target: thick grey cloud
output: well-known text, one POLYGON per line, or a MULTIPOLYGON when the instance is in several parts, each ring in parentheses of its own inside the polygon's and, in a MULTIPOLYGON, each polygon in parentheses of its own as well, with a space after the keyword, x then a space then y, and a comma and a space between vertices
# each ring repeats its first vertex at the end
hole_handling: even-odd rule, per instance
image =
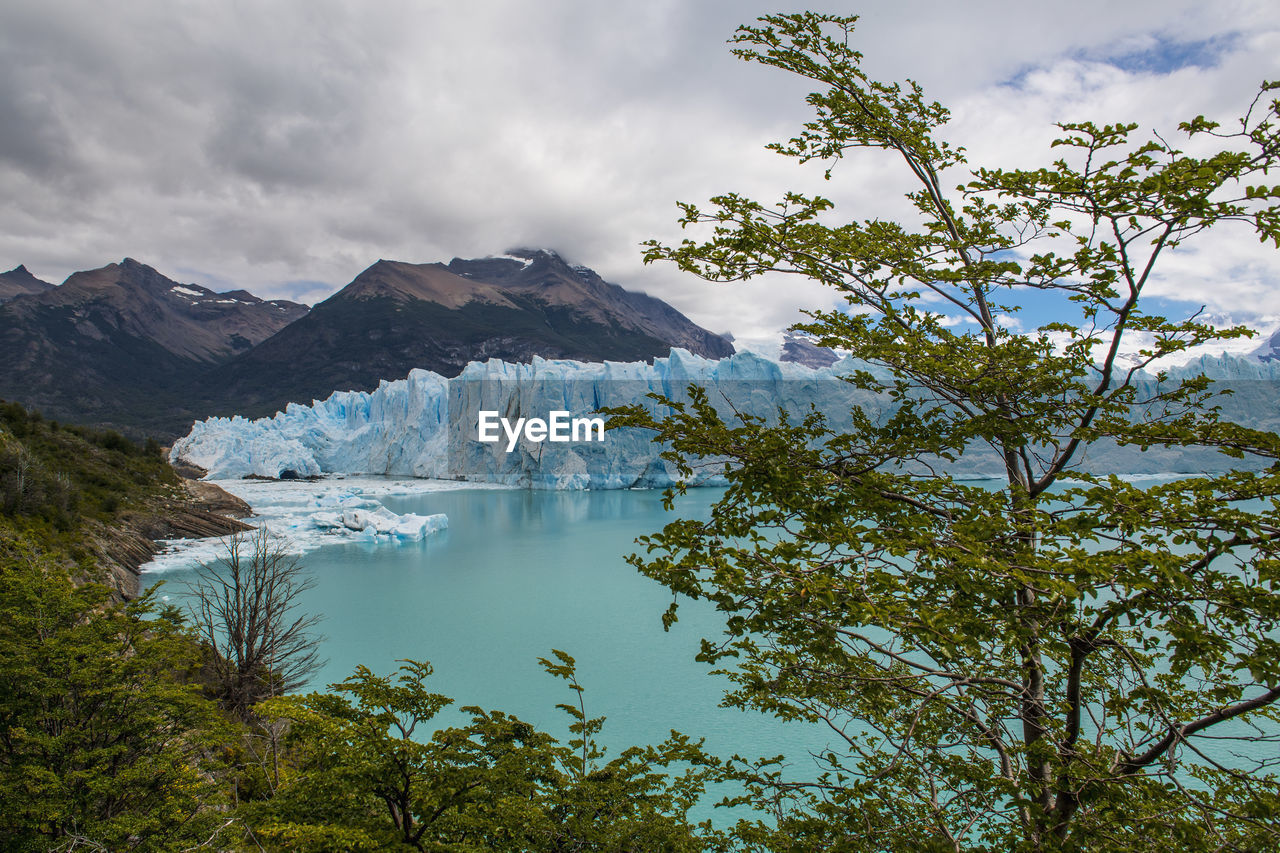
MULTIPOLYGON (((266 4, 183 2, 120 3, 8 0, 0 15, 0 266, 22 263, 49 280, 130 255, 184 279, 315 302, 380 257, 420 262, 494 253, 516 245, 550 246, 618 282, 663 296, 706 326, 751 340, 795 320, 799 306, 829 304, 831 295, 812 285, 761 281, 732 290, 639 263, 642 239, 679 239, 674 203, 733 189, 769 199, 792 187, 818 188, 817 176, 763 150, 764 143, 788 136, 805 116, 803 81, 731 58, 724 43, 736 25, 768 11, 805 8, 745 0, 639 0, 624 2, 482 0, 472 3, 310 0, 266 4)), ((1268 0, 1034 3, 869 2, 860 27, 868 70, 887 78, 913 77, 954 110, 952 138, 967 144, 976 162, 1029 164, 1042 160, 1053 120, 1090 117, 1168 128, 1194 113, 1230 114, 1244 105, 1261 78, 1280 77, 1280 9, 1268 0)), ((1223 235, 1181 259, 1162 285, 1168 294, 1210 302, 1217 311, 1280 313, 1276 260, 1249 236, 1223 235)), ((895 214, 903 185, 882 160, 860 159, 823 187, 849 217, 895 214)))

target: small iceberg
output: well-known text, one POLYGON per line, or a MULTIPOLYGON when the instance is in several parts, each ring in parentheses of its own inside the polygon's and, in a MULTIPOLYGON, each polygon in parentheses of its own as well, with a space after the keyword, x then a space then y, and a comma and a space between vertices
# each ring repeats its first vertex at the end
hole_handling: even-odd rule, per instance
MULTIPOLYGON (((418 543, 449 528, 446 514, 397 513, 384 506, 380 499, 392 496, 413 496, 477 486, 473 484, 404 478, 366 477, 335 477, 310 481, 219 480, 218 485, 249 503, 255 515, 244 520, 255 526, 264 526, 283 537, 288 553, 301 554, 330 545, 359 542, 377 546, 418 543)), ((142 567, 146 573, 192 568, 199 564, 216 562, 227 554, 227 537, 163 541, 164 551, 142 567)))
POLYGON ((425 516, 410 513, 399 515, 381 506, 375 509, 352 508, 337 512, 318 512, 310 517, 314 527, 337 534, 354 533, 364 534, 365 538, 376 539, 379 535, 406 541, 418 541, 433 533, 446 529, 448 525, 446 514, 436 514, 425 516))

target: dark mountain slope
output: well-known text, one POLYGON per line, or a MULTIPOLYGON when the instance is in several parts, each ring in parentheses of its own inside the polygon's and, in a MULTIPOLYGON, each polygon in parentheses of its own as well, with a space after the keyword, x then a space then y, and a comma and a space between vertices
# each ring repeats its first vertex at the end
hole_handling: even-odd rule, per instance
POLYGON ((294 302, 266 302, 242 290, 219 294, 197 285, 179 284, 133 259, 71 276, 59 287, 44 287, 21 267, 8 275, 28 291, 0 305, 0 396, 38 409, 59 420, 110 427, 132 435, 174 437, 186 431, 192 419, 215 414, 268 415, 292 400, 307 402, 340 389, 371 389, 384 379, 397 379, 420 367, 453 377, 470 361, 492 358, 526 362, 537 356, 588 361, 637 361, 665 355, 674 345, 714 358, 733 353, 730 342, 701 328, 662 301, 609 284, 586 267, 571 267, 551 251, 521 251, 512 256, 420 265, 380 260, 311 312, 294 302))
POLYGON ((14 269, 0 274, 0 303, 6 302, 19 296, 43 292, 55 286, 36 277, 29 272, 24 265, 20 265, 14 269))
POLYGON ((341 389, 371 390, 382 380, 403 378, 412 368, 425 368, 447 376, 457 375, 468 362, 491 358, 527 362, 535 356, 593 361, 651 360, 678 346, 716 359, 734 352, 727 340, 700 328, 662 301, 605 282, 585 267, 570 267, 556 254, 543 251, 520 251, 513 257, 452 261, 447 265, 379 261, 307 315, 247 353, 209 373, 210 404, 217 414, 267 415, 291 401, 307 402, 341 389))
POLYGON ((287 302, 266 302, 243 292, 219 295, 201 286, 175 283, 150 267, 127 258, 122 263, 72 275, 61 286, 23 295, 0 305, 0 374, 0 396, 39 409, 54 418, 111 426, 129 431, 178 432, 192 415, 190 384, 211 366, 251 348, 306 312, 305 306, 287 302))
POLYGON ((817 345, 810 339, 804 336, 787 330, 784 336, 784 342, 782 352, 779 360, 783 362, 796 362, 815 369, 831 366, 839 360, 839 356, 831 349, 817 345))

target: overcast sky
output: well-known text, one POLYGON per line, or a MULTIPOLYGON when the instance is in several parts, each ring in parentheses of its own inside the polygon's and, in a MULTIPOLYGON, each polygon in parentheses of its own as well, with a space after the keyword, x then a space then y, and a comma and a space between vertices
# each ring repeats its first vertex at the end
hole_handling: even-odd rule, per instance
MULTIPOLYGON (((968 147, 973 165, 1033 165, 1044 162, 1054 120, 1139 121, 1144 129, 1172 131, 1178 121, 1201 113, 1230 120, 1246 107, 1263 79, 1280 79, 1280 4, 1273 0, 1006 2, 759 3, 752 0, 559 0, 208 2, 80 2, 4 0, 0 22, 0 268, 22 264, 47 281, 132 256, 181 281, 315 303, 379 258, 423 262, 496 254, 517 246, 548 247, 618 283, 657 294, 712 330, 757 340, 798 319, 797 308, 830 304, 831 294, 804 284, 709 285, 664 266, 643 267, 639 245, 645 238, 678 239, 676 200, 699 202, 730 189, 770 201, 789 188, 817 188, 816 176, 762 147, 790 136, 807 115, 802 80, 733 59, 724 43, 737 25, 767 12, 807 8, 861 14, 857 42, 870 72, 884 79, 914 78, 954 112, 947 137, 968 147)), ((1280 258, 1244 230, 1215 235, 1199 249, 1181 252, 1158 285, 1162 293, 1248 320, 1280 314, 1280 258)), ((894 215, 903 185, 889 160, 872 158, 848 164, 824 190, 848 218, 894 215)))

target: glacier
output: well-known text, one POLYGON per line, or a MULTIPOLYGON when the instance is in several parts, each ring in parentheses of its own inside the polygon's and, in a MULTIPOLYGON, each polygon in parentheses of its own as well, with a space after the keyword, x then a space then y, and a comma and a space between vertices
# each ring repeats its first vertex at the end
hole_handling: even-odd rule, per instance
MULTIPOLYGON (((682 480, 691 485, 723 484, 723 464, 711 459, 683 479, 673 463, 663 459, 650 431, 626 428, 607 431, 603 442, 550 443, 521 439, 511 453, 505 442, 483 443, 477 440, 477 416, 484 409, 508 418, 543 417, 558 409, 583 418, 603 408, 640 403, 660 415, 666 410, 649 393, 687 402, 689 384, 703 386, 721 414, 744 413, 776 421, 779 409, 798 416, 816 407, 836 429, 855 403, 876 418, 890 413, 888 399, 856 388, 840 378, 869 366, 848 358, 818 369, 745 352, 714 361, 677 349, 651 363, 591 363, 535 358, 531 363, 473 362, 452 379, 424 370, 412 370, 404 380, 384 381, 372 392, 340 391, 308 405, 292 403, 271 418, 217 417, 198 422, 171 448, 171 459, 200 466, 211 479, 258 477, 296 479, 335 474, 391 475, 545 489, 605 489, 666 487, 682 480)), ((1169 370, 1166 382, 1203 373, 1229 394, 1221 398, 1222 417, 1258 429, 1280 431, 1280 364, 1227 355, 1205 356, 1169 370)), ((1201 448, 1138 449, 1097 444, 1080 463, 1085 469, 1128 475, 1176 474, 1229 469, 1241 463, 1201 448)), ((952 476, 972 478, 998 477, 1003 467, 995 454, 973 451, 947 467, 952 476)), ((324 517, 325 524, 395 527, 393 519, 324 517)), ((1138 400, 1149 399, 1160 391, 1157 376, 1139 374, 1138 400)))

